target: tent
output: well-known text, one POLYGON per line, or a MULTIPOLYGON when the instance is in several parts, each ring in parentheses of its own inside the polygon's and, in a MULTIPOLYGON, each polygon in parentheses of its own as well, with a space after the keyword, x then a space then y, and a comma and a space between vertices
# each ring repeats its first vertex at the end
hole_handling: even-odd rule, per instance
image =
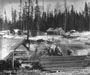
POLYGON ((65 34, 64 30, 60 27, 58 28, 54 28, 56 29, 50 28, 47 30, 47 34, 54 35, 64 35, 65 34))

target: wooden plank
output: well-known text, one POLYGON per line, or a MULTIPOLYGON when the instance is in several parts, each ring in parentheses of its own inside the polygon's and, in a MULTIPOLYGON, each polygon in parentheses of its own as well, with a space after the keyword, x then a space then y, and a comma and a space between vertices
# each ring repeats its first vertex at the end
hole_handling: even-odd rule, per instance
POLYGON ((72 65, 74 64, 70 65, 66 64, 68 65, 57 65, 51 66, 53 65, 48 66, 50 65, 45 66, 45 65, 41 67, 45 70, 47 70, 54 71, 52 70, 56 71, 59 70, 63 70, 68 69, 66 70, 72 69, 70 70, 77 69, 85 68, 86 67, 81 64, 76 64, 72 65))
POLYGON ((73 57, 69 56, 65 57, 67 56, 62 57, 64 56, 60 57, 62 56, 44 56, 40 58, 40 63, 43 69, 50 70, 60 70, 62 68, 83 68, 88 65, 89 61, 90 62, 89 58, 86 58, 86 56, 71 56, 73 57))
POLYGON ((44 68, 44 70, 53 71, 71 71, 79 69, 84 69, 84 67, 68 67, 70 68, 66 67, 53 67, 55 68, 51 67, 53 68, 44 68))
POLYGON ((82 66, 85 64, 83 63, 64 63, 60 64, 44 64, 41 66, 48 67, 71 67, 78 66, 76 67, 82 66))
POLYGON ((80 60, 84 60, 84 58, 82 59, 63 59, 65 58, 61 59, 56 59, 55 58, 51 59, 41 60, 39 61, 75 61, 80 60))
POLYGON ((40 61, 41 64, 57 64, 70 63, 80 63, 85 61, 83 60, 79 60, 75 61, 40 61))
POLYGON ((39 62, 39 60, 27 60, 29 61, 24 61, 21 63, 30 63, 35 62, 39 62))
POLYGON ((16 57, 18 58, 16 58, 15 56, 16 61, 17 60, 27 61, 29 59, 24 57, 20 58, 16 57))
POLYGON ((58 64, 63 63, 71 63, 84 62, 90 62, 90 60, 89 59, 85 59, 83 60, 79 60, 67 61, 69 60, 65 61, 50 61, 52 60, 44 61, 40 61, 41 64, 45 64, 43 63, 49 64, 53 63, 56 64, 60 63, 58 64))
POLYGON ((80 57, 86 57, 86 55, 82 55, 84 56, 42 56, 39 58, 49 58, 47 57, 52 58, 60 58, 60 57, 64 58, 68 58, 73 57, 71 58, 80 57))
POLYGON ((55 60, 59 61, 57 60, 61 61, 60 60, 64 61, 68 60, 72 61, 73 60, 81 60, 85 58, 87 56, 66 56, 68 57, 64 56, 46 56, 44 57, 40 57, 41 62, 42 61, 52 60, 55 61, 53 60, 57 61, 55 60))
POLYGON ((63 57, 59 56, 61 57, 43 57, 39 59, 42 60, 46 60, 44 61, 49 60, 61 60, 65 61, 66 60, 78 60, 86 58, 83 56, 76 57, 78 56, 70 57, 65 57, 61 56, 63 57))
POLYGON ((18 55, 13 57, 17 58, 28 58, 30 56, 24 55, 18 55))
POLYGON ((14 54, 25 54, 27 52, 25 51, 14 51, 14 54))

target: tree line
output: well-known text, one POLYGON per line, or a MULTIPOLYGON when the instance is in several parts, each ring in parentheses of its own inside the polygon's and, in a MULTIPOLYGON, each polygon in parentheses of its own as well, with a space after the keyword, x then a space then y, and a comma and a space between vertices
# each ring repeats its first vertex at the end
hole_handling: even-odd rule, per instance
POLYGON ((28 30, 26 29, 31 30, 35 30, 44 32, 49 28, 55 28, 62 27, 64 29, 65 22, 65 18, 66 18, 66 31, 68 31, 74 29, 78 31, 86 31, 90 30, 90 13, 88 4, 85 1, 85 6, 83 12, 79 12, 79 13, 74 10, 74 6, 72 5, 71 4, 71 9, 69 12, 67 8, 66 15, 65 17, 65 13, 66 12, 61 12, 61 10, 59 10, 56 8, 55 7, 53 12, 44 11, 41 13, 40 7, 38 1, 39 0, 36 0, 36 6, 34 6, 32 1, 30 0, 27 2, 25 2, 25 4, 23 8, 22 7, 22 12, 19 12, 19 16, 18 20, 16 19, 18 15, 17 16, 17 11, 13 9, 12 10, 12 21, 6 22, 8 21, 3 21, 1 17, 0 20, 0 26, 1 28, 4 24, 8 25, 6 26, 7 28, 5 29, 11 29, 9 30, 15 29, 28 30))

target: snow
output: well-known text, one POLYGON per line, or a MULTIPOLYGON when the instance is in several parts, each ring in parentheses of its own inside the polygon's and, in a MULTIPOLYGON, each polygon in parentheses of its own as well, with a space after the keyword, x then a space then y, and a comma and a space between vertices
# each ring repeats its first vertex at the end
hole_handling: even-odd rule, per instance
POLYGON ((78 56, 83 55, 88 55, 90 53, 90 49, 82 49, 82 52, 81 50, 77 50, 77 55, 80 55, 78 56))
POLYGON ((89 35, 90 37, 90 32, 88 31, 83 32, 79 33, 82 35, 80 36, 88 36, 89 35))
POLYGON ((0 38, 0 60, 6 58, 12 51, 13 53, 13 50, 15 47, 16 46, 24 40, 20 39, 22 40, 18 39, 12 39, 0 38))
POLYGON ((30 44, 30 49, 31 51, 35 51, 37 46, 36 44, 30 44))

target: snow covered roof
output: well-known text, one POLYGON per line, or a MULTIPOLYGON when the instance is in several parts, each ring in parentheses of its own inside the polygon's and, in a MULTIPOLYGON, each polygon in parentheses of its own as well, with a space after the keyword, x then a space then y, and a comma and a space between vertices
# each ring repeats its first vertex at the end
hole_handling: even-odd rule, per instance
POLYGON ((20 43, 21 45, 24 40, 22 39, 12 39, 0 38, 0 45, 1 43, 0 48, 0 60, 2 60, 8 56, 12 51, 13 53, 13 49, 14 51, 19 45, 20 47, 20 43))

